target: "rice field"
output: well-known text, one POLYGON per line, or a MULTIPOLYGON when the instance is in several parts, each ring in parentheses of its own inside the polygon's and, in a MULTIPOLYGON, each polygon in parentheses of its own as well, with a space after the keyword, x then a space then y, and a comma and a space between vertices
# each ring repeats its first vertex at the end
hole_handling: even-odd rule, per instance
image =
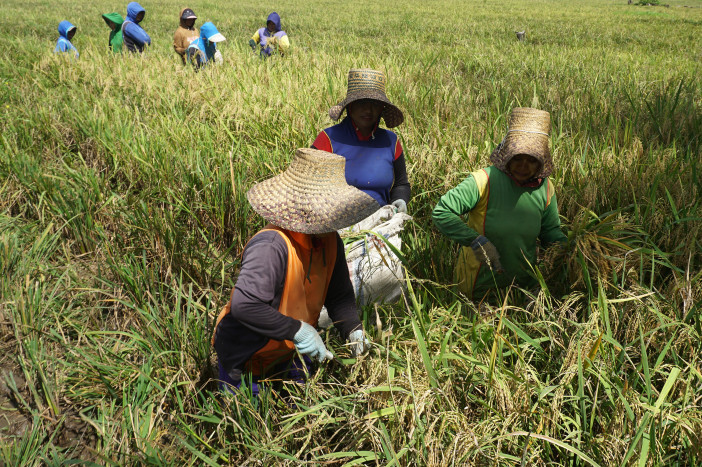
POLYGON ((154 44, 143 57, 113 56, 106 49, 109 31, 99 15, 127 7, 103 0, 77 4, 7 0, 0 9, 0 385, 0 466, 33 465, 590 465, 689 466, 702 464, 702 57, 702 0, 669 0, 669 6, 641 6, 607 0, 335 2, 190 3, 201 23, 211 20, 228 40, 220 46, 225 64, 196 73, 181 65, 171 46, 181 2, 144 2, 144 25, 154 44), (402 244, 408 291, 401 303, 363 307, 360 312, 373 346, 369 354, 353 361, 333 329, 322 335, 339 359, 321 366, 304 385, 287 384, 258 398, 220 395, 213 379, 212 326, 235 281, 243 245, 264 223, 248 206, 244 193, 255 183, 283 170, 298 147, 308 147, 319 131, 331 124, 326 111, 345 96, 348 69, 367 66, 387 72, 389 97, 405 112, 405 123, 396 129, 405 150, 413 193, 402 244), (542 286, 532 290, 509 289, 493 302, 475 304, 456 294, 451 285, 457 247, 434 229, 430 214, 439 197, 472 171, 488 165, 489 154, 502 137, 511 107, 534 106, 551 112, 556 192, 568 244, 563 251, 545 251, 536 271, 542 286), (280 14, 293 48, 284 59, 259 60, 246 43, 273 8, 280 14), (76 24, 79 60, 53 54, 59 20, 76 24), (526 41, 516 41, 515 31, 525 30, 526 41))

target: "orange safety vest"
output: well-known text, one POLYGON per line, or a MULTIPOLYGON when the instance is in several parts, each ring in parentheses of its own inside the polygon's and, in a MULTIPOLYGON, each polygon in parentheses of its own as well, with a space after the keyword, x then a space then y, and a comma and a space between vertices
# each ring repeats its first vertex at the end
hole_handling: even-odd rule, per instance
MULTIPOLYGON (((288 255, 285 281, 278 311, 285 316, 304 321, 313 326, 317 326, 320 313, 324 303, 336 260, 337 250, 336 233, 331 233, 315 237, 321 245, 313 248, 313 235, 288 231, 272 225, 268 225, 260 232, 273 231, 278 232, 287 245, 288 255)), ((263 374, 265 369, 277 363, 291 359, 294 354, 295 348, 293 341, 269 339, 268 343, 254 354, 245 367, 257 376, 263 374)), ((214 346, 217 327, 221 321, 231 311, 231 298, 221 311, 216 322, 212 340, 214 346)))

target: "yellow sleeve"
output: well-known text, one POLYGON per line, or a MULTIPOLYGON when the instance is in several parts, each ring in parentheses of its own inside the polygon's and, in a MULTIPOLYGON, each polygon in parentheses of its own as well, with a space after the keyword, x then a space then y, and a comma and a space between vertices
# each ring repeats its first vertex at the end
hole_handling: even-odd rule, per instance
POLYGON ((256 30, 255 34, 253 35, 251 39, 255 41, 257 44, 261 42, 260 41, 259 30, 256 30))
POLYGON ((290 43, 287 34, 280 38, 279 47, 282 53, 285 53, 288 49, 290 47, 290 43))

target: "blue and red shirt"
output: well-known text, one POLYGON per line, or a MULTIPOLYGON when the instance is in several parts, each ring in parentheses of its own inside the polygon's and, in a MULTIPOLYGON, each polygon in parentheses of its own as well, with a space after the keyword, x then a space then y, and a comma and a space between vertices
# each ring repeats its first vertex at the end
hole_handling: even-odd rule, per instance
MULTIPOLYGON (((374 198, 383 207, 392 201, 390 194, 396 180, 395 167, 395 162, 403 156, 403 150, 396 134, 389 130, 376 127, 370 135, 366 137, 361 134, 355 126, 351 118, 347 116, 338 124, 321 131, 313 143, 314 148, 334 153, 343 156, 346 160, 345 173, 347 183, 363 191, 374 198)), ((406 180, 406 171, 403 175, 406 180)))

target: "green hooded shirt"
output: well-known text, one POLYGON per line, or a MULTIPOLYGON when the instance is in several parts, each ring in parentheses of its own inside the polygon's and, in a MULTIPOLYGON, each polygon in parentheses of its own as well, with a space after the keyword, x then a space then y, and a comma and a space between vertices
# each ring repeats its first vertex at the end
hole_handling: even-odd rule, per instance
POLYGON ((118 13, 114 12, 112 13, 103 14, 102 16, 108 26, 112 23, 116 24, 116 28, 110 32, 109 38, 108 45, 113 52, 117 53, 121 53, 122 51, 123 42, 122 25, 124 21, 123 17, 118 13))

